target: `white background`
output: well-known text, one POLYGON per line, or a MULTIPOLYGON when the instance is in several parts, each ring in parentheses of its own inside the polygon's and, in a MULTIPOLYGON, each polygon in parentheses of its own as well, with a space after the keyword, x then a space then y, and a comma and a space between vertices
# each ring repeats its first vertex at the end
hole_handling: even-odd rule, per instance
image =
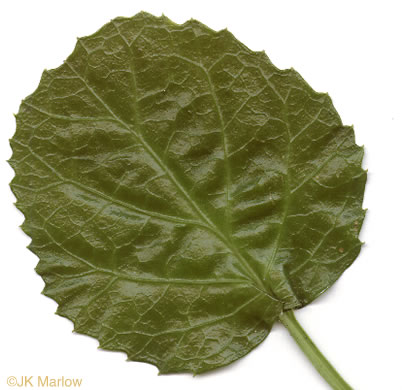
POLYGON ((164 13, 175 22, 181 23, 192 17, 215 29, 227 28, 241 41, 254 50, 264 50, 279 68, 295 67, 315 90, 329 92, 345 124, 354 124, 358 144, 364 144, 366 153, 364 164, 369 173, 364 205, 368 210, 361 237, 366 243, 358 259, 330 291, 312 304, 296 313, 299 320, 321 349, 356 390, 402 389, 402 336, 401 247, 402 193, 401 178, 402 156, 402 62, 401 47, 402 29, 400 1, 252 1, 207 1, 141 0, 73 1, 8 0, 0 2, 0 35, 1 49, 0 72, 0 238, 1 242, 0 301, 0 389, 8 389, 6 378, 11 375, 41 375, 83 378, 82 388, 87 390, 166 389, 236 389, 254 388, 280 390, 306 389, 311 390, 328 388, 299 350, 282 325, 277 325, 265 342, 246 357, 224 369, 194 378, 189 375, 157 376, 157 368, 146 364, 126 362, 123 354, 97 350, 97 340, 71 333, 72 323, 55 315, 56 303, 40 294, 44 284, 34 269, 38 259, 25 248, 29 240, 18 227, 24 219, 12 204, 15 200, 8 187, 14 173, 5 161, 11 154, 8 142, 16 129, 13 114, 17 112, 21 99, 34 91, 43 69, 57 67, 72 52, 76 37, 91 34, 115 16, 131 16, 142 10, 158 15, 164 13))

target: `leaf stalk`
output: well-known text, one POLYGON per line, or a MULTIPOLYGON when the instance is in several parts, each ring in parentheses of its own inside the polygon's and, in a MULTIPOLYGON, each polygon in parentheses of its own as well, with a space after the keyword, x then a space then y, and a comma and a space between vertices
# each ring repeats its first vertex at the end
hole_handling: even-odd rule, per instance
POLYGON ((335 390, 353 390, 351 386, 346 383, 345 381, 336 370, 329 362, 309 337, 297 320, 293 311, 284 311, 279 318, 280 322, 284 325, 303 352, 326 382, 335 390))

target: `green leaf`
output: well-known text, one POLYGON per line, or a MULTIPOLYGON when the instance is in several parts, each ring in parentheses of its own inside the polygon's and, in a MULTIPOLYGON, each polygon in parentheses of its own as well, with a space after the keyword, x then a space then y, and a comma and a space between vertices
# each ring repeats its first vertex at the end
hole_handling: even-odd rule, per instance
POLYGON ((79 39, 74 51, 59 68, 44 72, 38 89, 22 102, 17 118, 17 131, 11 142, 14 153, 10 162, 16 173, 11 186, 17 198, 17 206, 26 216, 22 229, 33 239, 29 247, 40 259, 36 269, 46 282, 44 293, 59 303, 57 314, 73 320, 75 331, 98 338, 102 349, 125 351, 130 360, 153 363, 162 373, 187 371, 198 373, 229 364, 243 356, 263 341, 282 312, 305 306, 329 288, 358 255, 361 244, 357 237, 365 214, 361 207, 366 178, 361 166, 363 150, 355 144, 353 128, 343 125, 327 94, 315 93, 294 69, 278 70, 263 53, 250 51, 226 30, 216 32, 193 20, 178 26, 166 18, 141 13, 131 18, 116 18, 93 35, 79 39))

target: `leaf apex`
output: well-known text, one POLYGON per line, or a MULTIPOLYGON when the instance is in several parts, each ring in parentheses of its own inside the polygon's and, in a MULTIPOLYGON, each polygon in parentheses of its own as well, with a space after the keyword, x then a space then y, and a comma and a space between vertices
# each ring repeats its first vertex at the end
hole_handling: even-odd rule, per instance
POLYGON ((138 12, 136 16, 138 15, 141 16, 148 16, 155 17, 154 15, 146 11, 142 10, 139 12, 138 12))

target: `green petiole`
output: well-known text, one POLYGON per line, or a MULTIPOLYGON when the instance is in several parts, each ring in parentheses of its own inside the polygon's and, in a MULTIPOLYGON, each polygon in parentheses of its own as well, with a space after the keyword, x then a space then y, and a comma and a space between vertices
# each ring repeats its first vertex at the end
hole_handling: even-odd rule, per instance
POLYGON ((352 390, 352 387, 345 382, 345 381, 320 351, 307 334, 296 319, 293 311, 286 311, 280 315, 279 320, 284 325, 303 352, 326 382, 335 390, 352 390))

